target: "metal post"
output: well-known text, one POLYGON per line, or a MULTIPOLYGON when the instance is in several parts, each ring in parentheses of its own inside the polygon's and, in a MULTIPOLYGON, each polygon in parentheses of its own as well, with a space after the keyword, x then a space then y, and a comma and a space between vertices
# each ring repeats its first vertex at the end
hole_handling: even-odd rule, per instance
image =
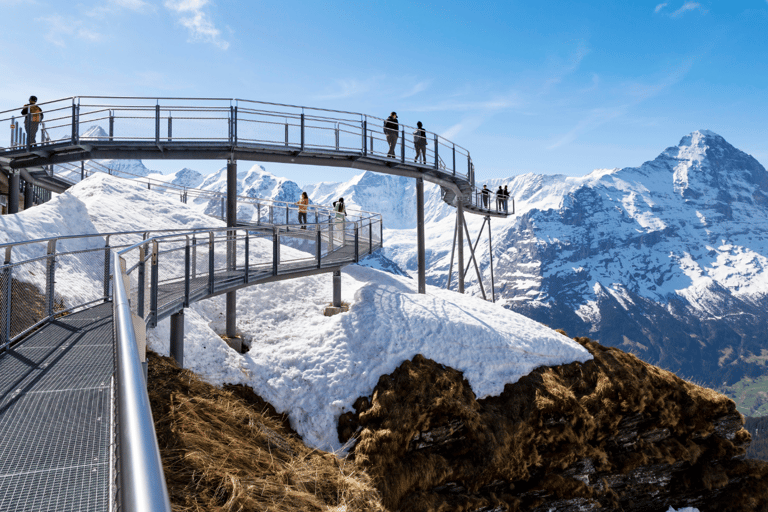
POLYGON ((156 104, 155 113, 155 143, 159 145, 160 133, 160 108, 159 104, 156 104))
POLYGON ((214 241, 215 237, 213 231, 209 231, 209 254, 208 277, 208 282, 209 294, 213 294, 215 290, 215 252, 214 241))
POLYGON ((76 145, 78 141, 77 118, 77 106, 74 99, 73 99, 71 119, 71 144, 76 145))
POLYGON ((316 224, 316 252, 317 268, 320 269, 321 267, 322 244, 320 226, 316 224))
POLYGON ((11 147, 15 147, 15 130, 16 126, 15 121, 15 116, 12 116, 11 120, 10 129, 10 145, 11 147))
POLYGON ((365 157, 367 154, 367 118, 362 121, 362 152, 365 157))
POLYGON ((301 149, 302 153, 304 151, 305 143, 305 115, 303 111, 301 114, 301 149))
POLYGON ((104 251, 105 255, 103 271, 103 286, 104 302, 108 302, 110 298, 110 276, 111 254, 111 248, 109 242, 110 235, 106 235, 104 251))
POLYGON ((424 191, 423 178, 419 177, 416 181, 417 222, 417 249, 418 271, 418 293, 422 294, 426 294, 426 279, 425 236, 424 207, 424 191))
POLYGON ((261 224, 261 216, 260 203, 258 202, 256 203, 257 207, 257 224, 261 224))
POLYGON ((20 178, 20 171, 14 169, 10 171, 9 179, 8 194, 9 199, 8 202, 8 214, 15 214, 19 212, 19 200, 20 178))
POLYGON ((490 263, 491 278, 492 292, 492 302, 496 303, 495 302, 495 287, 494 282, 493 263, 493 259, 491 239, 491 233, 490 216, 487 216, 488 224, 489 249, 490 263))
POLYGON ((335 143, 336 151, 339 151, 339 123, 336 123, 335 128, 335 143))
POLYGON ((46 267, 46 314, 49 318, 53 315, 54 305, 55 281, 55 264, 56 242, 56 238, 48 242, 47 250, 46 267))
POLYGON ((272 204, 270 204, 269 207, 269 224, 274 224, 274 209, 272 204))
POLYGON ((191 250, 189 237, 187 235, 186 239, 185 250, 185 261, 184 284, 184 302, 183 307, 189 307, 190 301, 190 291, 191 269, 191 250))
POLYGON ((463 225, 464 221, 463 216, 463 204, 459 196, 457 203, 457 212, 458 220, 457 218, 458 240, 458 269, 459 275, 458 289, 459 293, 464 293, 464 276, 463 239, 463 225))
POLYGON ((236 146, 238 142, 238 128, 237 130, 238 124, 237 122, 238 118, 238 107, 236 104, 234 108, 233 127, 232 125, 233 133, 233 145, 236 146))
POLYGON ((84 161, 81 161, 81 181, 84 180, 85 176, 84 161))
POLYGON ((405 147, 406 143, 405 138, 405 131, 403 127, 401 130, 401 163, 405 163, 405 147))
POLYGON ((278 244, 279 244, 278 237, 278 228, 275 226, 273 226, 273 260, 272 264, 273 270, 273 276, 277 276, 278 272, 279 255, 278 244))
POLYGON ((172 142, 172 114, 169 110, 168 118, 167 137, 168 142, 172 142))
POLYGON ((32 207, 34 202, 33 197, 33 184, 25 180, 24 191, 24 211, 32 207))
POLYGON ((288 146, 289 144, 289 125, 287 120, 286 118, 285 127, 285 145, 288 146))
POLYGON ((197 262, 196 253, 196 237, 193 233, 191 245, 192 243, 191 266, 191 271, 190 269, 192 279, 196 278, 196 260, 197 262))
POLYGON ((453 161, 453 174, 455 177, 456 173, 456 157, 455 144, 453 144, 452 153, 454 154, 452 155, 453 161))
POLYGON ((369 227, 368 225, 369 231, 369 255, 372 254, 372 249, 373 245, 372 240, 372 221, 369 217, 369 227))
POLYGON ((355 223, 354 227, 354 231, 355 257, 354 261, 359 263, 359 229, 357 223, 355 223))
POLYGON ((249 282, 250 269, 249 260, 249 232, 246 228, 245 234, 244 251, 244 281, 247 285, 249 282))
POLYGON ((184 308, 171 316, 170 327, 170 354, 180 368, 184 367, 183 363, 184 341, 184 308))
POLYGON ((435 155, 434 168, 438 170, 439 165, 438 160, 439 156, 438 155, 438 147, 439 143, 438 142, 438 137, 436 133, 434 136, 435 151, 435 155))
POLYGON ((137 283, 137 302, 136 306, 137 310, 137 315, 144 320, 145 294, 146 283, 145 278, 146 244, 142 244, 139 248, 139 255, 137 283))
POLYGON ((109 112, 109 142, 113 141, 114 135, 114 113, 111 109, 109 112))
POLYGON ((153 239, 152 244, 151 271, 150 292, 150 321, 148 325, 152 327, 156 327, 157 323, 158 295, 159 286, 158 277, 158 254, 159 250, 157 241, 153 239))
MULTIPOLYGON (((227 227, 234 228, 237 223, 236 211, 237 203, 237 162, 230 159, 227 163, 227 227)), ((236 338, 236 291, 231 291, 226 293, 226 334, 228 338, 236 338)), ((227 268, 230 272, 235 269, 236 248, 235 241, 236 230, 232 229, 227 231, 228 244, 227 245, 227 268)))
POLYGON ((333 273, 333 307, 341 307, 341 274, 340 270, 335 270, 333 273))
POLYGON ((289 208, 287 204, 286 203, 286 208, 285 206, 286 212, 286 219, 285 223, 287 226, 290 222, 289 221, 289 208))
MULTIPOLYGON (((478 279, 478 281, 481 291, 484 300, 487 300, 483 285, 482 280, 474 250, 472 244, 471 239, 466 222, 463 222, 465 231, 469 245, 471 256, 470 258, 474 265, 478 279)), ((477 241, 475 247, 479 241, 480 235, 478 235, 477 241)), ((482 232, 482 226, 481 229, 482 232)))
POLYGON ((4 349, 9 346, 11 333, 11 311, 12 283, 12 267, 10 266, 11 260, 11 247, 7 247, 5 253, 4 267, 2 271, 3 279, 3 290, 2 315, 3 321, 2 338, 0 338, 0 349, 4 349))

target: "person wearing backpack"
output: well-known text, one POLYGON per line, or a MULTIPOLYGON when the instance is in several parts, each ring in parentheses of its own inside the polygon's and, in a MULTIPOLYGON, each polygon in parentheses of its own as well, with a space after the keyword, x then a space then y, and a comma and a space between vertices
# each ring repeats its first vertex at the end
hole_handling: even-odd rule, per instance
POLYGON ((396 158, 395 153, 399 132, 399 125, 396 112, 392 112, 391 114, 384 123, 384 130, 389 147, 387 157, 396 158))
POLYGON ((496 192, 496 211, 499 212, 503 210, 503 204, 504 192, 502 186, 499 186, 498 190, 496 192))
POLYGON ((419 157, 421 154, 422 163, 426 164, 426 150, 427 142, 426 133, 424 129, 421 121, 417 121, 417 129, 413 132, 414 138, 414 144, 416 151, 416 155, 415 162, 419 162, 419 157))
POLYGON ((21 115, 25 116, 25 127, 27 134, 27 140, 28 144, 33 145, 36 143, 36 135, 39 125, 43 119, 43 114, 41 108, 36 105, 37 101, 37 97, 33 95, 29 99, 29 103, 25 105, 21 111, 21 115))
POLYGON ((334 202, 333 206, 335 213, 335 219, 336 228, 334 229, 340 230, 341 234, 340 235, 342 246, 345 244, 345 219, 346 213, 343 196, 338 199, 340 200, 334 202))

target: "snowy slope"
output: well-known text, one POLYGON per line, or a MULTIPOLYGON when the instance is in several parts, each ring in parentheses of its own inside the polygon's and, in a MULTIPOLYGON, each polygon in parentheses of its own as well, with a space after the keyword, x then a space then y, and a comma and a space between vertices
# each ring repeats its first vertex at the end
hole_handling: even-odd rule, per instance
MULTIPOLYGON (((381 375, 392 371, 404 361, 419 353, 464 372, 478 398, 502 392, 505 383, 514 382, 540 365, 554 365, 591 358, 587 351, 570 339, 520 315, 484 301, 431 287, 426 295, 417 294, 413 280, 358 266, 349 266, 343 271, 342 300, 351 304, 350 312, 326 318, 322 311, 332 297, 332 280, 329 274, 260 285, 238 291, 238 330, 252 346, 243 356, 230 349, 219 336, 224 330, 225 298, 218 297, 193 305, 185 316, 185 365, 212 383, 245 383, 280 410, 288 413, 293 426, 309 445, 325 449, 341 449, 335 429, 339 414, 350 410, 357 397, 370 394, 381 375)), ((87 179, 49 202, 35 215, 35 208, 18 215, 4 217, 6 237, 17 239, 43 237, 72 232, 67 226, 81 226, 90 231, 181 228, 222 225, 194 208, 132 182, 107 175, 97 175, 87 179)), ((169 320, 148 334, 151 349, 168 354, 169 320)), ((70 282, 62 293, 77 294, 78 284, 70 282)))

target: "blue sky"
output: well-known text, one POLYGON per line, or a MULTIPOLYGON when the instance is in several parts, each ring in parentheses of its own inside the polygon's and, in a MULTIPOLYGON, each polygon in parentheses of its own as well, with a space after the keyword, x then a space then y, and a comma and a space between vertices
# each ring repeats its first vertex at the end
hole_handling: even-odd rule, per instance
MULTIPOLYGON (((480 180, 529 172, 581 176, 596 168, 634 166, 652 158, 693 130, 711 129, 767 165, 768 149, 765 126, 768 121, 768 0, 633 2, 597 1, 501 2, 467 1, 298 1, 168 0, 153 2, 138 0, 2 0, 0 110, 10 109, 35 93, 41 101, 77 95, 229 97, 356 111, 384 117, 396 109, 402 122, 413 125, 417 120, 470 150, 480 180)), ((346 180, 352 173, 336 169, 264 164, 269 171, 302 183, 346 180)), ((147 166, 167 173, 186 165, 205 173, 218 169, 224 162, 146 162, 147 166)))

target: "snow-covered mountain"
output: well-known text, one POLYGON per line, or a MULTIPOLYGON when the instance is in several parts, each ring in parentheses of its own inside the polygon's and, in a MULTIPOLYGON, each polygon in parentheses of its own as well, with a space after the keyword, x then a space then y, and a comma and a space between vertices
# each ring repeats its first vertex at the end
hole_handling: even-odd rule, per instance
POLYGON ((184 168, 173 173, 167 174, 153 175, 152 179, 156 181, 161 181, 181 187, 192 188, 199 188, 204 179, 203 175, 197 171, 188 168, 184 168))

